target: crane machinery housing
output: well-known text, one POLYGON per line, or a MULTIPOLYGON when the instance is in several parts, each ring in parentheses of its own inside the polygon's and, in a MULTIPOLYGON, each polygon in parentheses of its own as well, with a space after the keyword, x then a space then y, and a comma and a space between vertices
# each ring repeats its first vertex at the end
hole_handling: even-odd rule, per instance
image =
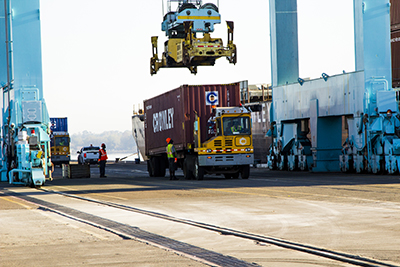
POLYGON ((390 11, 391 5, 389 0, 354 0, 354 33, 355 55, 355 72, 332 75, 323 72, 320 79, 306 80, 299 77, 297 24, 297 0, 270 0, 272 91, 271 119, 272 127, 270 134, 273 140, 268 159, 269 168, 294 170, 331 171, 347 171, 380 173, 384 172, 392 174, 399 173, 400 161, 400 115, 395 92, 392 87, 390 41, 390 11), (343 143, 343 129, 345 129, 347 137, 343 143))
POLYGON ((226 57, 230 63, 236 64, 237 59, 236 52, 236 46, 233 42, 233 37, 234 23, 231 21, 227 21, 228 33, 228 43, 225 47, 221 38, 212 38, 210 33, 214 31, 214 25, 221 23, 221 17, 218 6, 212 3, 208 3, 202 4, 202 0, 167 0, 167 6, 168 10, 164 17, 162 24, 162 32, 164 30, 168 39, 165 43, 165 50, 162 54, 162 58, 158 59, 158 36, 151 37, 152 49, 152 56, 150 60, 150 71, 151 75, 156 74, 160 68, 166 68, 187 67, 193 74, 197 74, 197 66, 213 66, 217 58, 226 57), (177 3, 177 11, 171 11, 171 5, 173 2, 177 3), (203 37, 197 37, 197 33, 203 33, 203 37))

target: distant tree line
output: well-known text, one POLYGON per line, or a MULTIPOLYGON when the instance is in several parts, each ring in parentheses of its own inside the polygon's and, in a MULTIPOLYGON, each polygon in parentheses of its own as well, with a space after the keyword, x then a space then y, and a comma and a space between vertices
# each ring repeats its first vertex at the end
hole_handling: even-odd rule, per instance
POLYGON ((136 145, 133 138, 132 132, 127 130, 123 132, 119 131, 108 131, 98 134, 87 131, 84 131, 70 136, 71 142, 71 155, 73 155, 84 146, 88 146, 91 144, 94 146, 99 146, 103 143, 107 144, 106 145, 107 152, 127 152, 132 153, 136 152, 136 145))

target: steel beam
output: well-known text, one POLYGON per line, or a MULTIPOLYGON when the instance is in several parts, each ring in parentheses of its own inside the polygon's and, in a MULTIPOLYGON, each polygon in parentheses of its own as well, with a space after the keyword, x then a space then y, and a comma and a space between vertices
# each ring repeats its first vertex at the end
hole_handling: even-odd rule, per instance
POLYGON ((272 64, 271 73, 272 85, 273 87, 290 83, 296 82, 299 76, 298 51, 298 37, 297 14, 297 0, 289 0, 285 1, 279 0, 270 0, 270 30, 271 36, 270 40, 271 44, 271 66, 272 64))

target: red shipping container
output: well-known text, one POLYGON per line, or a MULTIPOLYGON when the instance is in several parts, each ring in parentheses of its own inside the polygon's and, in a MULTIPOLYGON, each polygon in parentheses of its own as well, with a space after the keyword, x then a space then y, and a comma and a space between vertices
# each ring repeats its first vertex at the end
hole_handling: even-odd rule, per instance
POLYGON ((390 11, 391 23, 391 45, 392 67, 392 88, 400 88, 400 2, 397 0, 391 0, 391 7, 390 11))
POLYGON ((166 152, 166 139, 171 137, 174 141, 174 145, 177 151, 188 149, 194 143, 193 136, 195 117, 196 112, 200 118, 201 134, 202 143, 208 139, 207 130, 207 122, 211 116, 213 104, 218 107, 231 107, 240 105, 240 83, 234 83, 230 84, 202 85, 184 85, 155 97, 144 101, 145 123, 145 151, 146 155, 155 155, 166 152))
POLYGON ((396 88, 400 87, 400 31, 396 31, 391 33, 391 44, 392 64, 392 88, 396 88))
POLYGON ((400 2, 397 0, 391 0, 390 15, 391 30, 393 31, 398 30, 400 29, 400 2))

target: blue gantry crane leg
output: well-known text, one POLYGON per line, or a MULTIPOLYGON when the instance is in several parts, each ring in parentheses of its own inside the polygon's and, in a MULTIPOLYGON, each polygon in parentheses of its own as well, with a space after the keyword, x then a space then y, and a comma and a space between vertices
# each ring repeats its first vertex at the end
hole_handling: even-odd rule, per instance
POLYGON ((50 120, 43 94, 42 77, 40 14, 39 0, 2 0, 0 7, 0 52, 0 85, 3 95, 1 138, 1 177, 1 181, 7 181, 12 184, 20 184, 34 186, 43 186, 47 178, 51 180, 50 137, 50 120))

